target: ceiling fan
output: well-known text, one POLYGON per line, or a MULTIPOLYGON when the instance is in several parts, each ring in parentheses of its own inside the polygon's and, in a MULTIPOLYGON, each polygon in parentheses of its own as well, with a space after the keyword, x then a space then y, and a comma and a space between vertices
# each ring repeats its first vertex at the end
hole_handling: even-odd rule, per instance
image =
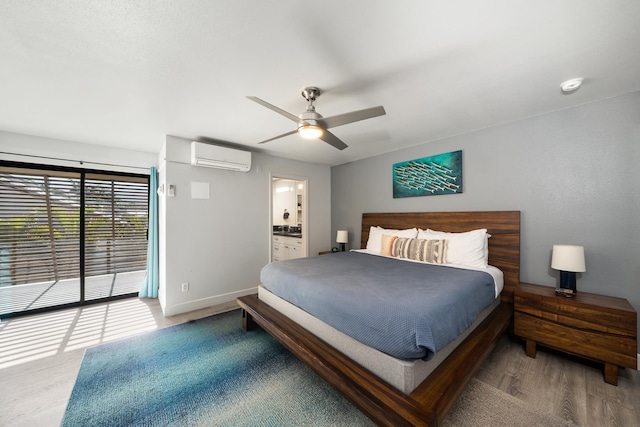
POLYGON ((247 98, 297 123, 298 125, 297 129, 260 142, 264 143, 290 135, 297 133, 304 138, 311 139, 320 139, 340 150, 347 148, 347 145, 332 133, 327 130, 331 128, 367 119, 379 116, 386 114, 384 107, 380 106, 365 109, 337 115, 325 118, 315 111, 314 103, 321 93, 321 91, 318 87, 309 86, 302 89, 301 93, 308 103, 306 111, 296 116, 254 96, 247 96, 247 98))

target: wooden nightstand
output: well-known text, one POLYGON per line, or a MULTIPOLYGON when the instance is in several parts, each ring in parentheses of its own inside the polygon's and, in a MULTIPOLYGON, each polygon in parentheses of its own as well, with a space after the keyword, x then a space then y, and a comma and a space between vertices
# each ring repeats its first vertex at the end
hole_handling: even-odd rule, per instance
POLYGON ((562 351, 604 363, 604 378, 607 383, 617 385, 618 367, 637 368, 637 313, 627 300, 623 299, 593 294, 580 291, 572 298, 556 295, 554 287, 520 283, 514 293, 514 333, 526 340, 525 348, 527 356, 535 357, 537 343, 562 351))

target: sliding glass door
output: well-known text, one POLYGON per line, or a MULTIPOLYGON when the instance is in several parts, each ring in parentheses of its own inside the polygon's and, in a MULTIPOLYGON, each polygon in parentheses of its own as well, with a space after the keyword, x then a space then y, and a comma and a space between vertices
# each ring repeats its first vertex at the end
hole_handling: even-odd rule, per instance
POLYGON ((84 205, 84 239, 85 245, 84 258, 85 300, 90 300, 135 293, 139 291, 145 276, 147 248, 148 208, 148 177, 142 178, 87 174, 84 183, 85 194, 84 205))
POLYGON ((52 308, 136 295, 144 279, 146 263, 146 238, 148 219, 148 176, 100 173, 58 168, 42 168, 31 165, 26 167, 5 163, 0 166, 0 313, 2 317, 52 308))
POLYGON ((79 286, 80 268, 79 246, 80 230, 79 226, 81 177, 79 173, 60 171, 43 171, 35 169, 1 167, 0 172, 0 315, 38 309, 44 307, 80 302, 80 290, 79 286))

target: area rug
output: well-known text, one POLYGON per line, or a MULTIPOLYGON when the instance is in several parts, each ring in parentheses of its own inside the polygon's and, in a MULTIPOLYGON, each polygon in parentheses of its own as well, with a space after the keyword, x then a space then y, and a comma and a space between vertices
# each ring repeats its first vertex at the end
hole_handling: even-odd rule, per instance
POLYGON ((242 331, 240 311, 236 310, 92 348, 86 350, 61 426, 349 426, 372 425, 371 421, 282 346, 260 329, 248 332, 242 331))
MULTIPOLYGON (((241 330, 241 313, 237 310, 87 349, 61 425, 65 427, 76 426, 168 426, 370 426, 372 422, 294 356, 261 329, 248 332, 241 330)), ((442 424, 447 427, 574 426, 562 419, 537 412, 518 399, 477 380, 473 379, 442 424)))

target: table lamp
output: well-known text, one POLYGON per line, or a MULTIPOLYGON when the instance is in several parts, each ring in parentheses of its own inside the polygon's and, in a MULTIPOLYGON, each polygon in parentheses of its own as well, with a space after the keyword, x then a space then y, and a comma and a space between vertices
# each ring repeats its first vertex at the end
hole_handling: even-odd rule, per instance
POLYGON ((586 272, 585 263, 584 250, 584 246, 566 245, 553 245, 552 258, 551 267, 556 270, 560 270, 560 288, 564 289, 568 289, 575 293, 577 292, 576 285, 576 272, 586 272))
POLYGON ((348 243, 348 231, 346 230, 338 230, 337 233, 336 242, 339 243, 340 247, 340 251, 345 251, 345 244, 348 243))

